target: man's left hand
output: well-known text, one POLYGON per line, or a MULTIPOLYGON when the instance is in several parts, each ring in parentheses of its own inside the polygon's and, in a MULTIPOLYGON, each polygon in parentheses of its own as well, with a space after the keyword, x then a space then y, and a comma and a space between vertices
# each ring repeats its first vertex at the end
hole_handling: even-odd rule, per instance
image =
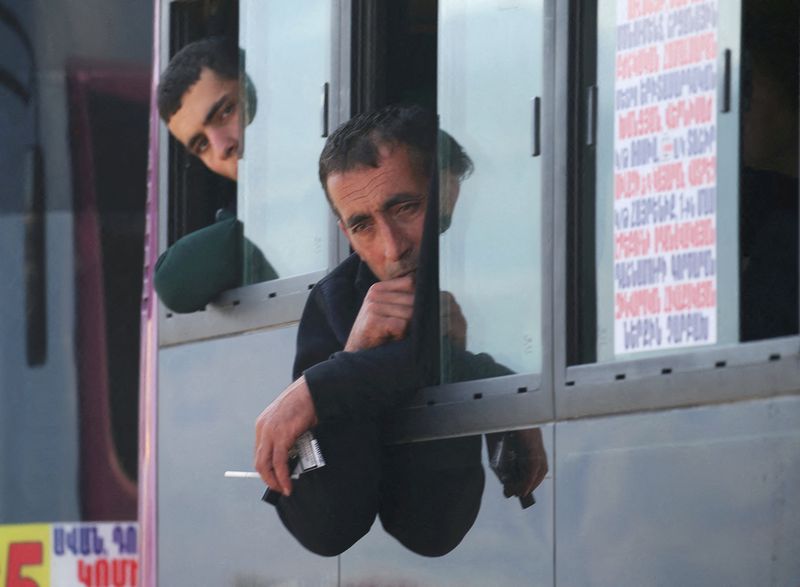
POLYGON ((494 470, 503 485, 505 497, 517 496, 521 497, 529 494, 537 488, 544 479, 548 471, 547 457, 540 428, 532 428, 523 430, 487 434, 486 439, 490 460, 497 449, 498 443, 502 440, 513 442, 513 450, 508 450, 499 463, 499 470, 494 470))
POLYGON ((291 481, 288 460, 288 452, 298 437, 317 423, 315 408, 304 377, 300 377, 280 394, 259 416, 256 421, 255 461, 254 466, 265 483, 270 487, 288 496, 291 492, 291 481))

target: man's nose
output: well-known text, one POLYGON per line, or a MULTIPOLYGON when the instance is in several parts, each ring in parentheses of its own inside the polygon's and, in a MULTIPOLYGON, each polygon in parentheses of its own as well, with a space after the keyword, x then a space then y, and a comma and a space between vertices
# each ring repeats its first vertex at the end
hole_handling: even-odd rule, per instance
POLYGON ((411 248, 411 241, 402 229, 391 222, 387 222, 384 226, 384 254, 386 259, 392 261, 397 261, 402 259, 407 255, 411 248))
POLYGON ((237 155, 238 144, 236 138, 225 132, 216 132, 212 130, 208 135, 209 140, 213 153, 221 160, 226 160, 233 156, 237 155))

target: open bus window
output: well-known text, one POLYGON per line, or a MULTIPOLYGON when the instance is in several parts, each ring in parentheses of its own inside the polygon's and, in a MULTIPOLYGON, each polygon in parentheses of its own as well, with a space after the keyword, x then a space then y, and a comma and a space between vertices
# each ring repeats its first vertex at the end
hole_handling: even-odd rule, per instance
POLYGON ((580 167, 572 213, 570 300, 574 300, 569 345, 569 364, 635 359, 798 334, 797 79, 798 61, 797 6, 789 2, 740 4, 707 0, 693 3, 603 3, 585 13, 581 106, 586 105, 577 157, 580 167))
POLYGON ((163 97, 171 139, 170 214, 167 250, 156 265, 155 287, 168 309, 182 313, 200 310, 231 288, 321 271, 328 265, 329 213, 316 174, 316 161, 326 135, 330 42, 330 3, 321 1, 301 12, 277 2, 226 1, 222 2, 172 2, 171 60, 161 77, 160 106, 163 97), (187 89, 182 71, 201 63, 200 76, 187 89), (218 97, 224 93, 225 103, 218 109, 218 97))
POLYGON ((327 134, 327 97, 330 66, 331 24, 331 2, 315 0, 299 9, 290 3, 258 0, 241 0, 240 5, 240 44, 243 56, 242 67, 248 109, 245 119, 249 122, 243 130, 243 155, 239 162, 237 209, 250 250, 244 250, 244 284, 264 280, 262 257, 251 252, 259 251, 280 278, 312 273, 328 266, 329 212, 316 172, 318 158, 327 134))
MULTIPOLYGON (((441 239, 440 244, 440 286, 442 290, 443 382, 489 377, 513 372, 538 374, 542 366, 542 305, 541 168, 535 128, 542 87, 542 2, 535 0, 511 3, 439 1, 439 33, 438 108, 441 126, 455 141, 444 135, 441 143, 440 190, 441 239), (462 368, 456 356, 470 357, 487 352, 494 367, 504 366, 503 373, 462 368), (496 39, 514 39, 514 43, 498 44, 496 39)), ((472 367, 485 361, 469 360, 472 367)))

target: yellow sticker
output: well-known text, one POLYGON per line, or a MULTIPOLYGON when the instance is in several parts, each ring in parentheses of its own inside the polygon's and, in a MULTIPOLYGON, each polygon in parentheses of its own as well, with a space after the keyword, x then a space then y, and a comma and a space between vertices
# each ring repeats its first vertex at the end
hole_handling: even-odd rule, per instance
POLYGON ((47 524, 36 524, 34 525, 0 525, 0 584, 4 587, 50 587, 51 526, 47 524))

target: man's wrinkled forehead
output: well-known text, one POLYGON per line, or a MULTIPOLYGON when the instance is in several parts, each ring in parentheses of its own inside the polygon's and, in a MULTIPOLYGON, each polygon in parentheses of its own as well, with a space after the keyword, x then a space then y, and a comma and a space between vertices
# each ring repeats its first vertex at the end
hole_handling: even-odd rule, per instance
POLYGON ((421 180, 427 183, 427 177, 422 171, 422 167, 415 163, 416 155, 415 150, 403 143, 383 143, 377 146, 377 165, 358 164, 347 170, 331 173, 326 180, 327 194, 332 207, 340 220, 347 221, 342 215, 342 205, 349 209, 365 204, 369 198, 377 193, 391 193, 393 185, 399 189, 411 183, 421 180), (374 173, 362 173, 366 171, 374 171, 374 173))
POLYGON ((339 208, 331 195, 331 188, 335 185, 338 193, 344 187, 340 193, 344 193, 351 197, 367 196, 366 190, 382 187, 387 182, 400 178, 399 172, 403 175, 402 179, 412 179, 421 177, 427 181, 430 175, 425 163, 425 155, 411 145, 394 141, 383 141, 376 138, 372 152, 375 156, 369 158, 369 163, 364 163, 365 158, 362 152, 360 157, 354 154, 348 159, 362 162, 349 165, 345 170, 330 172, 325 181, 325 193, 333 211, 340 220, 343 220, 339 208), (403 153, 400 157, 407 157, 409 165, 399 169, 392 169, 392 178, 388 175, 386 169, 380 170, 383 165, 398 153, 403 153), (381 171, 373 176, 372 181, 366 183, 358 180, 359 172, 370 169, 376 169, 381 171))

